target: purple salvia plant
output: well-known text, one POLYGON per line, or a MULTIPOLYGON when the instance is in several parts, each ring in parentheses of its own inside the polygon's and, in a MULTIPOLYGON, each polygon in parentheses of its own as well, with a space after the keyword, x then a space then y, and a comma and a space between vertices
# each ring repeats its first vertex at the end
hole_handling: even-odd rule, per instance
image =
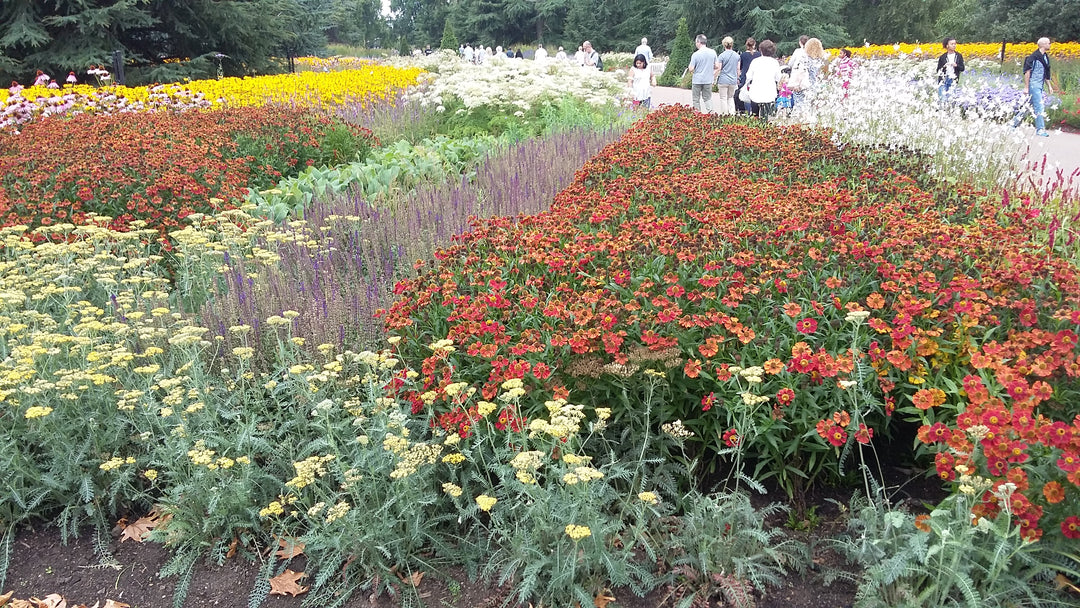
POLYGON ((292 309, 300 313, 291 329, 291 335, 304 337, 309 348, 324 343, 336 344, 340 349, 372 346, 383 334, 375 312, 392 304, 394 283, 412 273, 415 260, 433 261, 435 252, 469 229, 474 218, 533 215, 547 210, 557 193, 571 183, 577 170, 605 146, 621 136, 621 130, 604 132, 570 131, 517 143, 494 152, 479 164, 473 179, 457 177, 442 183, 426 185, 395 200, 372 204, 354 191, 316 201, 305 211, 303 228, 288 223, 280 228, 294 238, 271 244, 264 241, 259 246, 276 252, 282 258, 276 269, 257 269, 234 256, 227 261, 231 271, 224 275, 224 287, 201 309, 202 322, 234 346, 226 329, 235 324, 262 325, 265 318, 292 309))

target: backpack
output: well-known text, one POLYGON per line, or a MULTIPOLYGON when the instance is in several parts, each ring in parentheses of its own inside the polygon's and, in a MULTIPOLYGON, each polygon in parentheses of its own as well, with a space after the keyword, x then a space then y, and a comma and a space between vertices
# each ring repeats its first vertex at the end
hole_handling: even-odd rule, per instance
POLYGON ((602 71, 603 71, 603 63, 602 58, 598 52, 595 66, 597 70, 602 71))

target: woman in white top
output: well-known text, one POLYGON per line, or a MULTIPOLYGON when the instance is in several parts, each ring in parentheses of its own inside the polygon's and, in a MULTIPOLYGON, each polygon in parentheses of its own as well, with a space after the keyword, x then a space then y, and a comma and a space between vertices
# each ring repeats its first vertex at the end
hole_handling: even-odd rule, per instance
POLYGON ((776 45, 770 40, 764 40, 758 47, 761 55, 750 63, 746 76, 746 81, 749 91, 752 113, 763 118, 767 118, 775 113, 775 104, 778 93, 778 85, 782 76, 780 64, 775 58, 776 45))
POLYGON ((644 106, 647 110, 651 108, 651 91, 653 86, 656 86, 656 78, 652 71, 648 66, 648 62, 644 54, 639 54, 635 56, 633 68, 631 66, 628 82, 631 88, 633 107, 644 106))

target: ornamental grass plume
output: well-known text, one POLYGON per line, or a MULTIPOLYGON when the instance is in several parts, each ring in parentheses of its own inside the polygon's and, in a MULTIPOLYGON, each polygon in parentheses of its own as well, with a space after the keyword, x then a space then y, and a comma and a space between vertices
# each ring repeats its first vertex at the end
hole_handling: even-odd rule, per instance
POLYGON ((243 346, 227 328, 245 323, 259 331, 264 320, 288 308, 302 313, 292 327, 292 335, 306 339, 311 345, 329 343, 340 345, 375 342, 382 334, 376 311, 392 304, 394 283, 412 274, 415 261, 434 261, 437 251, 470 228, 473 217, 516 217, 534 214, 547 208, 558 192, 572 181, 578 168, 601 148, 618 137, 619 131, 594 132, 571 131, 520 142, 491 155, 477 167, 475 179, 423 186, 393 205, 375 205, 352 193, 317 201, 305 212, 304 220, 290 222, 274 232, 253 234, 256 250, 263 252, 257 259, 236 250, 224 256, 221 288, 200 310, 202 320, 231 347, 243 346))

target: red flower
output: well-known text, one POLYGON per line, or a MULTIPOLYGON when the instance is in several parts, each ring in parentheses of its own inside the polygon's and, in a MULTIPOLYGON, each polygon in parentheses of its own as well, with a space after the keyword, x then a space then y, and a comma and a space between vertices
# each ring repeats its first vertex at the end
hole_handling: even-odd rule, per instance
POLYGON ((702 411, 709 411, 716 402, 716 397, 714 392, 710 392, 709 394, 703 397, 701 401, 702 407, 702 411))
POLYGON ((790 388, 783 388, 778 391, 776 395, 776 400, 780 403, 784 405, 789 405, 793 400, 795 396, 794 390, 790 388))
POLYGON ((742 438, 737 433, 736 429, 733 428, 723 432, 722 439, 725 445, 729 447, 739 447, 742 438))
POLYGON ((869 428, 864 424, 860 422, 859 427, 854 436, 856 441, 864 445, 869 443, 873 436, 873 429, 869 428))
POLYGON ((837 426, 833 426, 829 433, 828 440, 833 446, 839 447, 845 444, 848 436, 845 430, 837 426))
POLYGON ((1070 539, 1080 539, 1080 517, 1074 516, 1070 516, 1063 521, 1061 525, 1061 530, 1064 535, 1065 536, 1070 539))
POLYGON ((796 323, 796 328, 800 333, 807 334, 812 334, 816 331, 818 324, 816 320, 811 318, 804 318, 796 323))

